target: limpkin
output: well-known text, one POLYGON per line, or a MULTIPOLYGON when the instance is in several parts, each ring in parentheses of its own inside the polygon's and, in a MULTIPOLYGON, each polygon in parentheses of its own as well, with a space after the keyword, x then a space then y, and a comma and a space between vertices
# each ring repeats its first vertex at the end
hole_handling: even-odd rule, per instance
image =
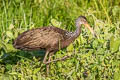
MULTIPOLYGON (((74 32, 70 32, 65 30, 63 30, 59 28, 52 26, 39 28, 26 31, 19 35, 14 41, 13 45, 16 49, 25 50, 38 50, 45 49, 46 51, 45 56, 43 60, 43 63, 46 64, 48 64, 50 61, 52 55, 61 48, 65 48, 66 47, 76 39, 80 34, 81 30, 81 26, 82 24, 89 29, 94 36, 96 36, 93 30, 89 25, 87 21, 86 17, 82 16, 79 16, 76 20, 76 30, 74 32), (48 60, 47 62, 47 57, 49 54, 48 60)), ((48 72, 49 66, 47 65, 47 74, 48 72)))

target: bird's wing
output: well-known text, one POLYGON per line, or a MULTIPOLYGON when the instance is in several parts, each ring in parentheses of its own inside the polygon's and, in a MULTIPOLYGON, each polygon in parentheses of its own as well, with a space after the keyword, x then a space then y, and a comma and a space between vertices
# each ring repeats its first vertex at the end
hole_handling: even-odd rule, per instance
POLYGON ((44 28, 40 28, 29 30, 19 35, 18 37, 14 42, 14 46, 19 49, 28 50, 37 50, 47 48, 55 45, 58 44, 59 41, 63 41, 65 38, 64 34, 67 32, 63 30, 55 27, 42 27, 44 28))

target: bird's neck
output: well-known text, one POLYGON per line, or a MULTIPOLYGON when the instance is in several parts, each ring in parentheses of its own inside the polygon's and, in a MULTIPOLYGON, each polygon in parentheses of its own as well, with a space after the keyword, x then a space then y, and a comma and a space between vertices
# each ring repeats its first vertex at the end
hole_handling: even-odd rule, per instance
POLYGON ((81 26, 77 26, 76 30, 74 31, 76 32, 70 33, 70 34, 69 38, 63 42, 65 48, 67 46, 75 40, 80 34, 81 30, 81 26))
POLYGON ((77 26, 77 27, 71 38, 74 38, 75 39, 79 36, 81 31, 81 27, 79 26, 77 26))
POLYGON ((77 27, 77 28, 74 33, 76 38, 77 37, 80 35, 81 31, 81 27, 77 27))
POLYGON ((77 26, 76 30, 72 33, 70 31, 70 37, 68 39, 70 42, 75 40, 80 34, 81 30, 81 26, 77 26))

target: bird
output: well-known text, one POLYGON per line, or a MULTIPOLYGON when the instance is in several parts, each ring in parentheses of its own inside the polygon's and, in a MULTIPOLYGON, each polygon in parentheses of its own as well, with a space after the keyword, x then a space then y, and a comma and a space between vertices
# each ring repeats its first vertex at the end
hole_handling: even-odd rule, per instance
POLYGON ((96 35, 94 31, 90 26, 88 23, 87 18, 84 16, 79 16, 75 21, 76 30, 73 32, 72 32, 65 30, 59 28, 54 26, 47 26, 33 29, 29 30, 26 31, 22 33, 14 40, 13 44, 14 48, 22 50, 30 51, 35 50, 44 50, 46 51, 43 61, 43 63, 47 65, 47 73, 49 73, 49 65, 46 64, 50 64, 48 63, 52 62, 51 59, 52 55, 60 49, 64 48, 68 46, 73 42, 74 42, 76 38, 80 35, 81 31, 81 26, 83 25, 88 28, 93 35, 96 36, 96 35))

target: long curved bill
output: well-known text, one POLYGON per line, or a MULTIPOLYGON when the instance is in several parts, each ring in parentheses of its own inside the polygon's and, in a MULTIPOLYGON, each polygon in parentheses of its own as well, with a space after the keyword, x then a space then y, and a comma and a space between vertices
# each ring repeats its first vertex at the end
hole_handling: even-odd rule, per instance
POLYGON ((94 36, 97 38, 98 38, 96 34, 93 29, 92 29, 88 23, 87 23, 85 24, 84 24, 90 31, 93 35, 94 36))

